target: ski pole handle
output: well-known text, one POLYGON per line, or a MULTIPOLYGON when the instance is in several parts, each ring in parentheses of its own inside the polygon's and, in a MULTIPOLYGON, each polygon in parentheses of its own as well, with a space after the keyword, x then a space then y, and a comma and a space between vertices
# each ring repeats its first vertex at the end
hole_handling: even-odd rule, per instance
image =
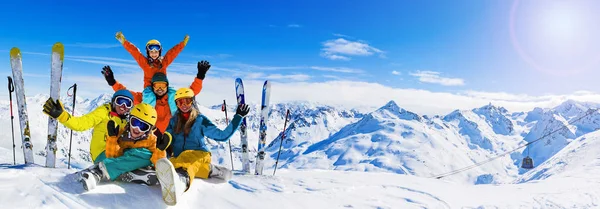
POLYGON ((14 92, 14 86, 12 78, 9 76, 7 76, 8 80, 8 89, 10 93, 14 92))

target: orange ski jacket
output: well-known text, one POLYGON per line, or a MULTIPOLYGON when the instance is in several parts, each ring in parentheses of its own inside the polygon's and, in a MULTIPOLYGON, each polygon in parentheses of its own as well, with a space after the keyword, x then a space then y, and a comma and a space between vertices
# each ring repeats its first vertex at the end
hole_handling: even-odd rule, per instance
POLYGON ((157 66, 153 63, 149 63, 148 58, 142 54, 140 50, 134 45, 130 41, 124 40, 123 45, 127 51, 131 54, 138 64, 142 69, 144 73, 144 88, 151 86, 151 80, 153 75, 157 72, 161 72, 167 75, 167 68, 174 60, 184 48, 186 44, 185 41, 183 41, 168 50, 164 56, 159 58, 160 62, 161 62, 161 66, 157 66))

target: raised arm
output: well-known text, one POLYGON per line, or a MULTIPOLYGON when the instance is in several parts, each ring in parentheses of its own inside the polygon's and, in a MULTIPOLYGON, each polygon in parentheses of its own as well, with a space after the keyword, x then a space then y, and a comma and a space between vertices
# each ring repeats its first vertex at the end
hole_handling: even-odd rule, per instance
POLYGON ((122 155, 123 154, 123 150, 118 143, 118 137, 119 129, 121 129, 124 127, 115 126, 115 125, 114 121, 110 120, 107 124, 107 135, 105 154, 107 158, 114 158, 122 155))
POLYGON ((120 31, 116 33, 115 37, 133 57, 141 68, 144 69, 147 67, 149 67, 146 58, 136 46, 130 42, 126 40, 123 34, 120 31))
POLYGON ((68 128, 77 131, 84 131, 94 127, 103 121, 108 115, 110 111, 110 107, 108 103, 97 108, 89 113, 79 117, 74 117, 69 114, 64 108, 62 104, 58 99, 55 101, 50 98, 44 103, 43 112, 51 117, 56 119, 62 124, 68 128))
POLYGON ((162 68, 165 69, 169 66, 184 48, 186 45, 189 39, 189 35, 186 35, 183 41, 173 47, 166 52, 162 61, 162 68))
POLYGON ((198 94, 201 92, 202 88, 203 81, 207 72, 210 68, 211 66, 208 61, 203 60, 203 61, 198 62, 197 67, 197 71, 198 69, 197 75, 193 82, 190 86, 190 90, 191 88, 196 96, 198 94))
POLYGON ((243 118, 247 115, 249 111, 249 107, 245 104, 238 106, 236 114, 231 121, 227 127, 223 130, 221 130, 207 118, 205 116, 201 116, 203 120, 202 121, 202 133, 207 137, 212 139, 216 141, 221 141, 223 142, 228 140, 235 132, 241 124, 243 118))
MULTIPOLYGON (((109 86, 111 86, 115 92, 119 90, 126 89, 127 89, 124 85, 115 80, 114 75, 110 66, 104 66, 103 69, 102 73, 104 76, 109 86)), ((142 100, 142 94, 143 93, 139 92, 129 91, 133 94, 134 98, 134 104, 140 103, 142 100)))

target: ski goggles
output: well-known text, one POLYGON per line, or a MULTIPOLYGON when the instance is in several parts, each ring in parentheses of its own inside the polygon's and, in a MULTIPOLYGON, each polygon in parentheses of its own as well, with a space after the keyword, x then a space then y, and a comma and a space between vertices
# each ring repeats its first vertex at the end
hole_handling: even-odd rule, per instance
POLYGON ((161 46, 159 45, 148 45, 147 48, 148 51, 159 51, 161 50, 161 46))
POLYGON ((193 98, 189 98, 190 97, 186 98, 180 98, 175 101, 177 106, 190 106, 193 102, 193 98))
POLYGON ((133 104, 133 102, 130 98, 123 96, 117 96, 115 99, 114 103, 118 106, 125 106, 127 108, 132 108, 133 104))
POLYGON ((163 89, 163 90, 167 88, 167 83, 165 82, 156 82, 154 83, 153 84, 153 88, 156 89, 163 89))
POLYGON ((130 120, 129 122, 130 126, 136 128, 142 132, 146 132, 150 131, 150 130, 152 126, 148 123, 134 116, 130 116, 130 120))

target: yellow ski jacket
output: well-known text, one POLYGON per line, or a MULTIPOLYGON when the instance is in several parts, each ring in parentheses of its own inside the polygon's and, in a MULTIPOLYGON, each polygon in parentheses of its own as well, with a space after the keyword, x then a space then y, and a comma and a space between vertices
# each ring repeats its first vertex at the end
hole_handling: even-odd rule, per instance
POLYGON ((94 110, 80 117, 74 117, 65 111, 57 118, 60 123, 69 128, 75 131, 85 131, 93 128, 92 138, 90 144, 90 153, 93 163, 99 154, 105 151, 107 136, 107 124, 109 120, 113 120, 115 124, 121 127, 125 126, 127 122, 126 118, 120 118, 113 110, 109 102, 98 107, 94 110))

